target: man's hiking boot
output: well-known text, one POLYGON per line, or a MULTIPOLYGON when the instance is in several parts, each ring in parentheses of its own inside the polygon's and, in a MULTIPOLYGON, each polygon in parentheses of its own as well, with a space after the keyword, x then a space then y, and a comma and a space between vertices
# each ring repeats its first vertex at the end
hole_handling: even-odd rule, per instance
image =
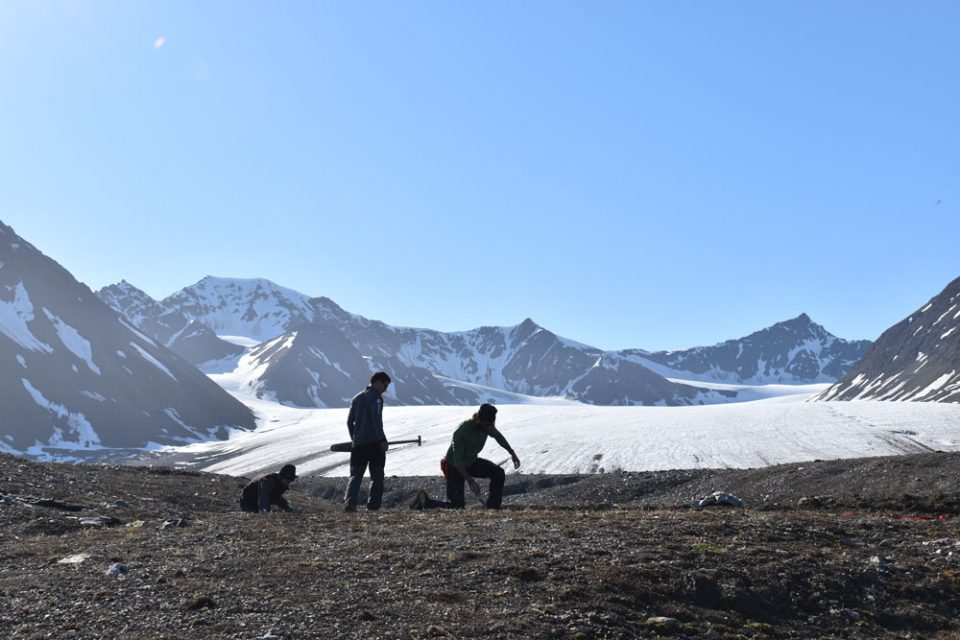
POLYGON ((422 510, 426 508, 427 503, 429 499, 427 492, 422 488, 418 493, 411 505, 411 509, 418 510, 422 510))
POLYGON ((357 507, 354 505, 349 505, 349 504, 345 506, 344 511, 348 513, 352 513, 357 511, 357 507))

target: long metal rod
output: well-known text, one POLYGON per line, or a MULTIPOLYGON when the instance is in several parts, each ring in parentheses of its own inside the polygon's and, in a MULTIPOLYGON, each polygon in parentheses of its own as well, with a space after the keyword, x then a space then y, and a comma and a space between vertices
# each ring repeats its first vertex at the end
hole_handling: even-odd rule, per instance
MULTIPOLYGON (((350 452, 353 448, 353 442, 344 442, 342 443, 337 443, 330 446, 330 451, 341 452, 350 452)), ((387 445, 395 445, 400 444, 415 443, 419 446, 422 446, 422 437, 418 436, 416 439, 388 441, 387 445)))

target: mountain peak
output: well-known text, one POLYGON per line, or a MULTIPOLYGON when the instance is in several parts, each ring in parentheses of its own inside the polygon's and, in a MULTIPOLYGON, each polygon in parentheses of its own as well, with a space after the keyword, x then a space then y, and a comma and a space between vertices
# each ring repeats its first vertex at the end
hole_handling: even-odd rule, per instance
POLYGON ((797 316, 781 322, 776 324, 793 325, 810 325, 815 324, 809 316, 804 312, 797 316))
POLYGON ((203 291, 218 294, 227 294, 233 296, 257 295, 262 296, 265 292, 277 295, 292 301, 303 302, 307 301, 310 296, 282 286, 270 280, 263 278, 229 278, 207 275, 193 285, 187 287, 181 291, 203 291))
POLYGON ((236 288, 240 287, 247 288, 251 288, 262 287, 283 289, 279 285, 265 278, 245 278, 221 277, 210 275, 206 275, 193 286, 198 287, 231 287, 236 288))
POLYGON ((543 328, 530 318, 528 317, 515 328, 516 335, 526 338, 536 333, 543 328))
POLYGON ((773 329, 780 328, 794 331, 813 332, 819 334, 821 333, 829 335, 829 333, 820 325, 815 322, 804 312, 793 318, 773 324, 769 329, 773 329))
POLYGON ((260 341, 274 338, 284 333, 291 325, 314 321, 316 310, 311 306, 309 297, 297 291, 280 286, 269 280, 261 278, 246 279, 240 278, 225 278, 207 275, 198 282, 164 299, 162 303, 185 314, 187 318, 199 322, 220 335, 243 336, 260 341))
POLYGON ((101 291, 112 291, 117 290, 125 292, 137 293, 146 295, 144 291, 122 278, 118 283, 112 285, 108 285, 102 288, 101 291))
POLYGON ((840 339, 815 322, 804 312, 795 317, 776 323, 739 339, 726 341, 711 347, 697 347, 690 350, 648 353, 642 357, 672 369, 669 373, 675 377, 695 376, 693 379, 755 384, 832 382, 840 379, 871 345, 868 341, 851 341, 840 339))

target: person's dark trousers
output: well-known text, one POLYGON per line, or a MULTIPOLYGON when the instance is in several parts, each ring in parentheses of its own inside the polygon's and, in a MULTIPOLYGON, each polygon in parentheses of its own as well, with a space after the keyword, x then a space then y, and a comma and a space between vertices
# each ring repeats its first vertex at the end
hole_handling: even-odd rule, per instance
POLYGON ((371 483, 368 504, 368 510, 378 510, 381 505, 384 487, 385 452, 381 448, 380 442, 361 445, 353 448, 351 452, 350 465, 350 477, 345 496, 345 503, 349 506, 356 507, 361 483, 369 464, 371 483))
MULTIPOLYGON (((490 479, 488 498, 486 504, 487 508, 497 509, 501 508, 503 490, 505 481, 505 473, 502 468, 488 460, 479 458, 466 469, 473 478, 486 478, 490 479)), ((447 496, 450 508, 464 508, 465 504, 464 489, 465 480, 454 467, 450 465, 447 481, 447 496)))

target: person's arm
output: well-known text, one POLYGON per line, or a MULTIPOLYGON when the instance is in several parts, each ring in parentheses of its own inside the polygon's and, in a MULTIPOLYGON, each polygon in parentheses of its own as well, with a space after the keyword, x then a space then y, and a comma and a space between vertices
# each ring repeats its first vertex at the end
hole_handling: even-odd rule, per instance
POLYGON ((387 439, 385 435, 382 416, 383 402, 382 394, 374 399, 369 407, 372 418, 372 424, 374 431, 380 439, 382 451, 386 452, 388 448, 387 439))
POLYGON ((520 460, 504 436, 495 427, 491 429, 491 434, 495 439, 511 456, 515 468, 519 468, 520 464, 520 460))
POLYGON ((355 398, 351 403, 351 404, 347 419, 347 425, 349 434, 352 440, 353 436, 355 420, 356 416, 356 407, 357 403, 355 398))
POLYGON ((278 495, 275 502, 283 511, 288 512, 292 512, 293 510, 286 499, 282 495, 278 495))

